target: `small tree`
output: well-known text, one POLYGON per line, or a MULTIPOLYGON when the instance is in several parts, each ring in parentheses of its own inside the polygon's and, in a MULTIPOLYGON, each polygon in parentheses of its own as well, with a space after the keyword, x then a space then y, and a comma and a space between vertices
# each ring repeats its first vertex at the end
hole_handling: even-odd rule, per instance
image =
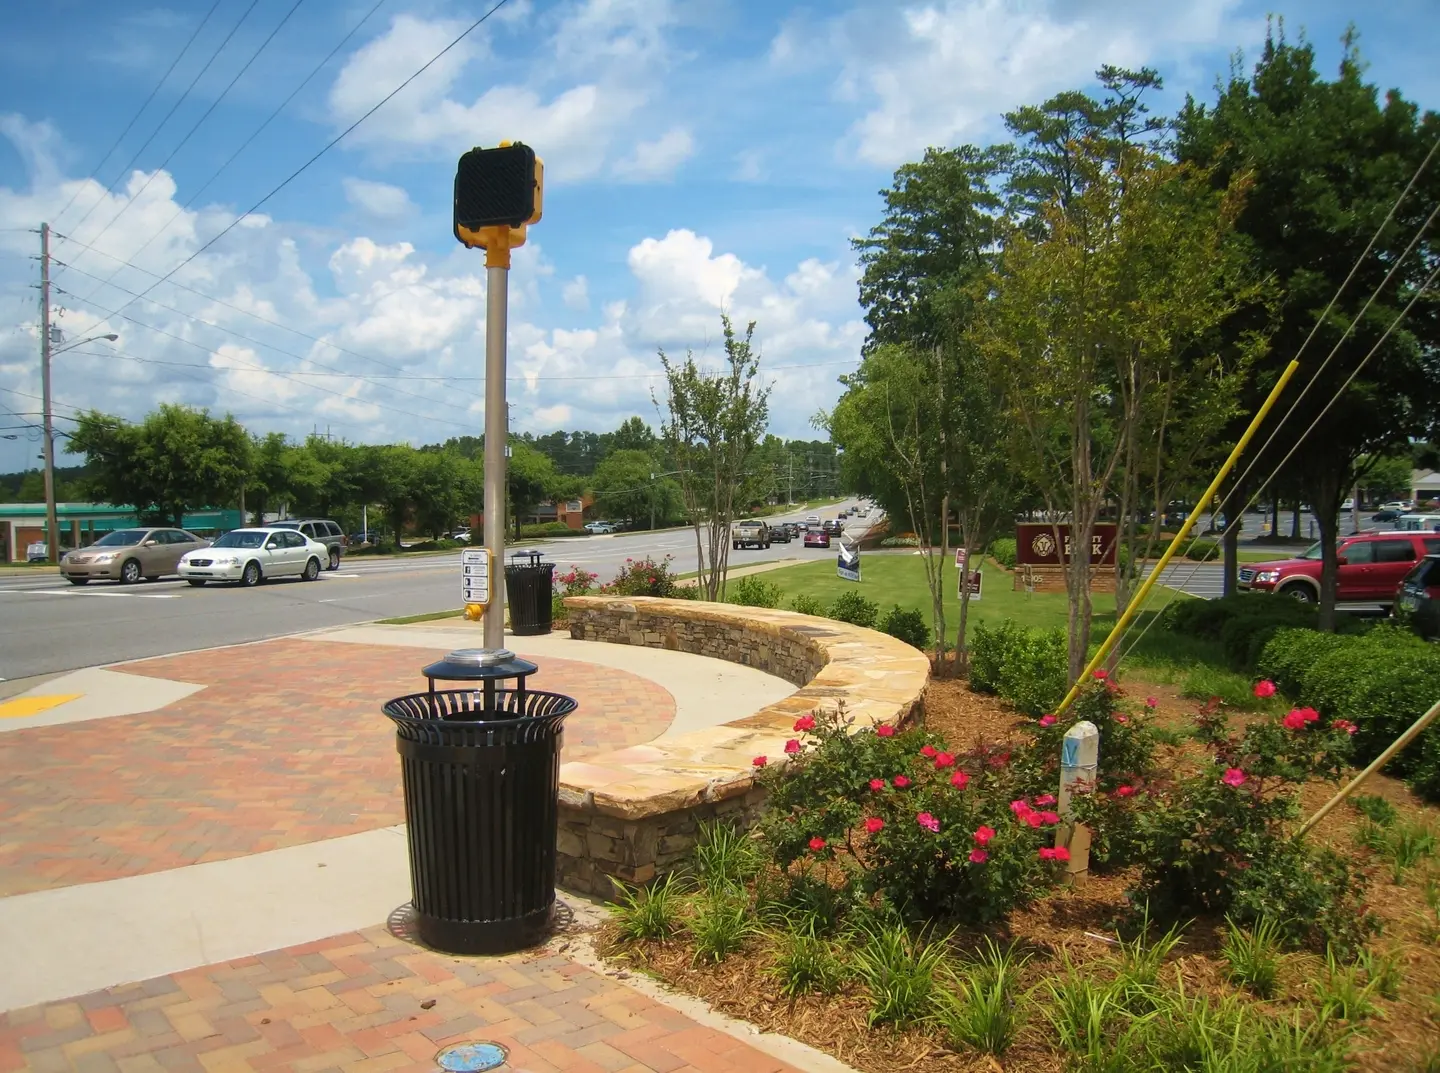
POLYGON ((682 363, 672 362, 662 349, 659 354, 666 378, 664 410, 655 399, 657 410, 661 410, 661 440, 677 469, 685 512, 695 532, 700 583, 709 601, 723 599, 728 564, 729 534, 737 493, 746 476, 746 464, 767 429, 770 387, 758 385, 758 355, 751 344, 756 323, 750 321, 742 338, 736 334, 728 316, 721 314, 726 365, 714 374, 699 367, 690 351, 682 363))

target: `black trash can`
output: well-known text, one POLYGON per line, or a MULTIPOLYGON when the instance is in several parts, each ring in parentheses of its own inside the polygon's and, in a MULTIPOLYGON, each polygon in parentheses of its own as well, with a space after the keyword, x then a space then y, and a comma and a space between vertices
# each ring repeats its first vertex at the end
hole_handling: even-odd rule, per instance
POLYGON ((554 564, 542 561, 540 553, 535 551, 525 552, 515 552, 505 569, 505 581, 510 617, 510 630, 515 636, 526 636, 551 633, 554 564))
POLYGON ((500 954, 535 946, 546 937, 554 904, 560 751, 565 718, 578 707, 573 697, 525 688, 525 680, 537 667, 505 650, 460 650, 425 668, 429 691, 391 699, 382 710, 397 726, 397 750, 401 756, 416 929, 422 941, 434 949, 453 954, 500 954), (468 688, 436 691, 435 680, 473 682, 468 688))

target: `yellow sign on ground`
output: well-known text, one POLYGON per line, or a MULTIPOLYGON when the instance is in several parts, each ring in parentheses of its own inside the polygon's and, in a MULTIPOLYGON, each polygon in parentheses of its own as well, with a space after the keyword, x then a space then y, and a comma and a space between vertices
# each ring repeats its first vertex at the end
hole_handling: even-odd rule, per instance
POLYGON ((80 698, 84 694, 66 694, 22 697, 0 702, 0 718, 13 718, 31 716, 80 698))

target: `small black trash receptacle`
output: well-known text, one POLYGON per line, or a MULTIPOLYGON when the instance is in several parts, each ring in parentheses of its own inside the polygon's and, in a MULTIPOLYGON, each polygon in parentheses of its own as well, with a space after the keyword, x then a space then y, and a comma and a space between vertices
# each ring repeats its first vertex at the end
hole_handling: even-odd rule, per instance
POLYGON ((510 631, 518 637, 550 633, 552 625, 553 563, 542 562, 540 553, 535 551, 525 552, 515 552, 505 569, 505 581, 510 617, 510 631))
POLYGON ((565 718, 578 707, 573 697, 525 688, 525 680, 537 667, 505 650, 460 650, 425 668, 430 690, 390 700, 382 710, 397 726, 397 750, 401 756, 416 929, 422 941, 437 950, 458 954, 499 954, 531 947, 545 938, 553 908, 558 810, 559 763, 565 718), (436 691, 435 680, 473 682, 468 688, 436 691))

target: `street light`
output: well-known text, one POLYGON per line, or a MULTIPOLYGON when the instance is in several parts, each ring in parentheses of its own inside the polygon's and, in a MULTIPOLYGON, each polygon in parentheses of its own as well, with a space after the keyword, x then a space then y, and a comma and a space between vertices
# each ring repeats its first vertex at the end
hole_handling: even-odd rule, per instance
POLYGON ((56 355, 88 343, 103 340, 115 342, 119 336, 113 332, 86 338, 57 349, 52 349, 52 338, 48 326, 42 334, 42 389, 44 482, 46 501, 46 527, 47 555, 50 562, 57 563, 59 558, 58 522, 54 476, 53 426, 51 394, 51 359, 56 355))

